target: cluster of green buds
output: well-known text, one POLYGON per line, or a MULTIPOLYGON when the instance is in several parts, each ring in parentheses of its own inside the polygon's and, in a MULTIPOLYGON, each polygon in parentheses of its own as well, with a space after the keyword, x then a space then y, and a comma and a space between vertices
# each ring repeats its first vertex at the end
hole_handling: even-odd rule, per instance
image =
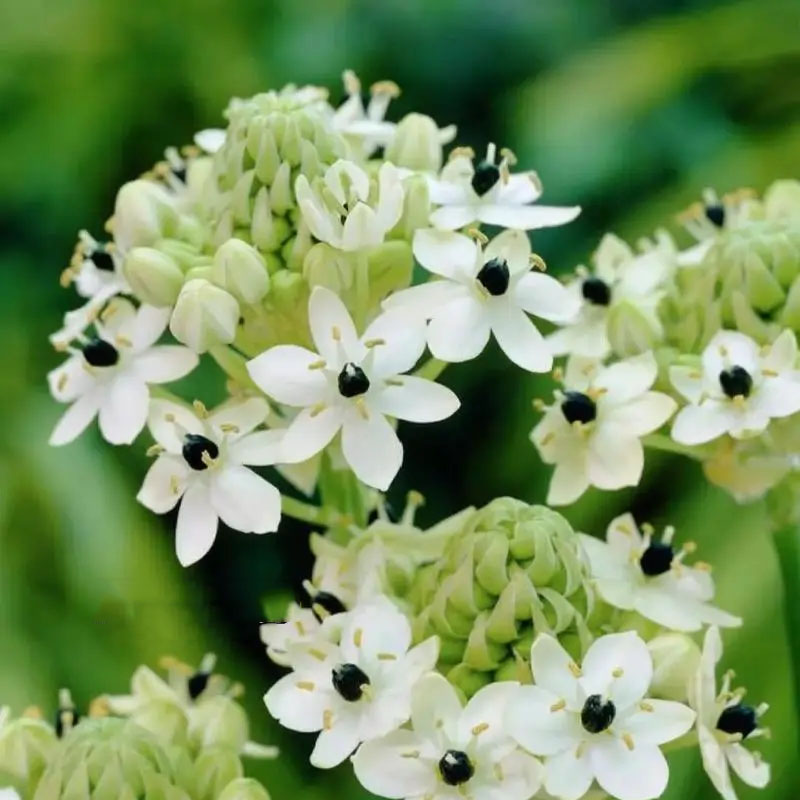
POLYGON ((6 708, 0 716, 0 784, 14 789, 22 800, 243 800, 269 800, 269 794, 260 783, 244 775, 242 756, 275 757, 276 750, 249 742, 247 716, 235 698, 241 687, 229 687, 221 676, 212 674, 213 659, 207 658, 198 670, 192 670, 173 660, 169 660, 169 679, 165 681, 143 665, 132 678, 132 695, 123 697, 101 696, 91 703, 87 715, 79 715, 68 691, 61 692, 54 726, 45 721, 37 708, 30 709, 14 720, 6 708))

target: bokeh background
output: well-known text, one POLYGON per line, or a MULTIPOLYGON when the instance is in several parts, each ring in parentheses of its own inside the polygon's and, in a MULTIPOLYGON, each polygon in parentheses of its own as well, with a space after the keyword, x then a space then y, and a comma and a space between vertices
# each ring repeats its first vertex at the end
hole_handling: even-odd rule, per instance
MULTIPOLYGON (((226 99, 293 81, 327 84, 338 97, 341 70, 352 66, 366 82, 392 77, 404 89, 391 117, 416 107, 460 128, 459 143, 482 147, 489 138, 516 150, 523 164, 540 170, 550 202, 583 204, 584 216, 567 228, 535 236, 535 244, 556 272, 585 260, 606 229, 634 239, 673 219, 705 186, 762 188, 775 177, 797 177, 800 160, 800 2, 791 0, 330 0, 8 0, 0 5, 0 697, 17 711, 35 701, 52 713, 57 687, 68 684, 81 704, 100 691, 122 691, 135 664, 169 653, 196 661, 206 648, 218 652, 223 670, 246 682, 255 738, 280 744, 284 758, 255 768, 277 799, 363 797, 347 768, 320 774, 306 765, 311 740, 282 732, 267 718, 260 697, 276 675, 263 654, 257 630, 265 594, 292 594, 310 566, 305 527, 288 522, 277 536, 258 538, 223 532, 209 558, 184 571, 173 558, 172 521, 147 515, 133 499, 146 466, 145 443, 126 450, 104 445, 93 431, 62 451, 48 449, 45 439, 61 410, 47 397, 44 375, 59 361, 45 338, 76 299, 57 285, 81 226, 100 233, 119 184, 150 167, 166 145, 187 142, 196 129, 219 124, 226 99)), ((681 535, 699 541, 701 558, 715 563, 720 603, 746 619, 744 628, 727 634, 727 658, 756 699, 768 700, 774 737, 761 748, 775 767, 775 780, 761 797, 793 799, 800 795, 800 774, 778 574, 760 506, 742 508, 704 482, 698 468, 674 457, 651 458, 638 491, 588 495, 567 514, 581 529, 601 533, 612 516, 632 505, 641 519, 676 524, 681 535)), ((548 478, 526 438, 533 421, 530 398, 548 391, 547 380, 525 376, 490 349, 477 363, 451 368, 444 379, 466 399, 464 410, 446 424, 406 428, 407 465, 390 496, 399 504, 409 487, 425 493, 424 523, 503 493, 541 502, 548 478)), ((693 752, 675 755, 669 799, 696 800, 715 797, 693 752)))

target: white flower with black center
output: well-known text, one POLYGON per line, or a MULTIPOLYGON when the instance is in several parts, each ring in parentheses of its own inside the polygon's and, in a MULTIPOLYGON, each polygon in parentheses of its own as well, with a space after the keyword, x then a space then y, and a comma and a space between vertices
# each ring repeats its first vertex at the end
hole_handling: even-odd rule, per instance
POLYGON ((154 450, 159 454, 146 476, 136 499, 153 512, 160 514, 167 513, 180 502, 176 530, 176 553, 181 564, 187 566, 201 559, 213 545, 220 520, 232 529, 247 533, 261 534, 277 530, 281 515, 281 499, 279 491, 267 481, 246 466, 269 466, 281 461, 280 432, 264 430, 255 431, 269 413, 268 404, 261 397, 226 403, 209 413, 200 404, 196 404, 197 414, 180 404, 162 400, 152 400, 148 424, 157 444, 154 450))
POLYGON ((182 378, 196 367, 199 358, 189 348, 176 345, 155 345, 168 325, 170 310, 143 305, 137 309, 127 300, 116 298, 94 322, 96 334, 93 338, 79 337, 76 346, 68 346, 69 359, 47 375, 50 390, 56 400, 71 404, 50 436, 50 445, 62 445, 72 441, 98 416, 102 436, 112 444, 131 444, 146 424, 150 398, 148 384, 168 383, 182 378))
POLYGON ((452 415, 459 408, 459 401, 452 391, 431 381, 405 373, 414 366, 422 354, 425 345, 423 324, 409 315, 398 312, 387 312, 376 318, 359 339, 350 315, 339 297, 325 287, 315 287, 309 301, 309 317, 312 335, 318 353, 293 345, 276 346, 247 363, 250 376, 261 389, 279 403, 303 409, 290 423, 283 437, 283 458, 290 463, 304 461, 324 449, 340 431, 343 457, 361 481, 380 490, 387 489, 401 466, 403 455, 402 445, 387 417, 422 423, 436 422, 452 415))
POLYGON ((664 295, 666 283, 674 273, 676 262, 675 246, 666 235, 658 236, 654 242, 647 242, 644 252, 637 253, 626 243, 613 234, 606 234, 592 257, 592 271, 579 268, 567 288, 577 301, 579 310, 567 324, 548 336, 547 341, 554 355, 572 355, 603 359, 613 351, 608 329, 612 320, 619 320, 619 339, 628 353, 649 350, 653 340, 662 339, 663 327, 656 311, 664 295))
POLYGON ((615 518, 608 527, 605 541, 580 533, 582 545, 589 559, 593 581, 601 597, 612 606, 627 611, 634 611, 668 629, 680 631, 698 631, 705 625, 738 626, 742 620, 711 605, 714 589, 709 566, 702 563, 688 565, 684 558, 695 550, 693 543, 686 543, 681 550, 673 546, 674 529, 667 528, 660 540, 654 538, 652 527, 643 525, 643 534, 630 513, 615 518))
POLYGON ((556 392, 556 403, 546 409, 543 418, 532 431, 531 439, 545 463, 555 465, 547 500, 548 504, 563 505, 573 503, 590 485, 607 491, 637 485, 641 478, 644 464, 644 452, 641 437, 660 428, 676 410, 678 404, 668 395, 650 390, 657 377, 657 365, 651 352, 604 367, 595 362, 573 357, 568 364, 564 390, 556 392))
POLYGON ((523 231, 511 230, 503 232, 482 248, 479 242, 459 233, 424 229, 416 232, 413 242, 414 255, 423 266, 442 280, 435 280, 397 292, 384 302, 386 309, 401 309, 430 320, 427 335, 429 348, 435 357, 448 362, 466 361, 480 355, 492 334, 511 361, 523 368, 535 372, 548 371, 552 366, 552 355, 545 341, 528 314, 561 323, 576 314, 578 303, 557 280, 534 269, 534 263, 542 263, 532 255, 529 239, 523 231))
POLYGON ((476 693, 464 707, 454 687, 439 673, 429 673, 417 683, 412 694, 411 729, 399 729, 382 738, 362 744, 353 759, 356 777, 367 790, 381 797, 401 799, 456 800, 467 797, 476 800, 527 800, 537 792, 543 780, 543 768, 537 759, 521 750, 507 732, 504 719, 509 700, 519 686, 514 682, 491 683, 476 693))
POLYGON ((410 717, 412 688, 421 676, 433 669, 438 657, 439 640, 434 636, 411 649, 411 629, 407 618, 385 598, 361 606, 344 617, 339 646, 322 638, 310 643, 290 646, 288 655, 293 671, 277 682, 264 696, 268 712, 287 728, 301 732, 320 732, 310 762, 319 768, 331 768, 341 763, 363 742, 384 736, 406 722, 410 717))
POLYGON ((599 637, 589 648, 580 667, 554 638, 544 634, 536 638, 531 651, 531 665, 535 686, 521 686, 509 703, 506 719, 507 730, 523 748, 544 758, 546 792, 562 800, 576 800, 585 794, 595 780, 606 793, 621 800, 648 800, 662 795, 668 783, 668 764, 659 746, 680 737, 690 729, 695 719, 694 711, 681 703, 646 698, 653 674, 652 660, 646 644, 634 631, 599 637))
POLYGON ((676 415, 672 428, 672 438, 681 444, 696 445, 705 443, 727 434, 738 440, 758 435, 768 427, 771 418, 787 417, 800 411, 800 370, 798 366, 798 347, 794 333, 787 329, 769 347, 762 349, 746 335, 733 331, 719 331, 703 352, 701 367, 677 365, 670 368, 670 378, 674 387, 689 402, 676 415))
POLYGON ((706 632, 700 665, 690 692, 690 700, 697 713, 697 731, 704 768, 716 789, 725 800, 737 800, 730 776, 730 769, 747 785, 763 789, 770 781, 770 765, 762 761, 760 753, 749 750, 743 743, 767 734, 759 725, 758 719, 769 709, 766 704, 753 707, 743 703, 744 690, 731 690, 732 673, 726 673, 719 695, 716 688, 716 667, 722 656, 722 644, 718 628, 712 627, 706 632))
POLYGON ((472 223, 480 223, 513 229, 530 230, 558 226, 571 222, 580 214, 580 206, 562 207, 535 205, 542 193, 542 187, 536 172, 511 173, 509 168, 516 162, 510 151, 502 150, 498 163, 495 144, 489 144, 484 160, 476 160, 471 150, 456 149, 438 177, 429 179, 430 201, 439 207, 430 214, 430 221, 433 226, 446 230, 456 230, 472 223))
POLYGON ((338 249, 352 252, 381 245, 388 231, 397 224, 403 212, 404 192, 400 170, 390 163, 384 163, 378 171, 376 185, 372 184, 367 173, 355 163, 340 159, 327 169, 322 177, 311 183, 305 175, 299 175, 295 184, 296 197, 304 220, 314 237, 338 249))

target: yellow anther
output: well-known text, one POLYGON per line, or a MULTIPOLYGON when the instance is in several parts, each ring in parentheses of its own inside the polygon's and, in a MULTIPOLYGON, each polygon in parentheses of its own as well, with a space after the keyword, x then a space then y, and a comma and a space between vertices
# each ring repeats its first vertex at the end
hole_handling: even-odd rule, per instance
POLYGON ((475 158, 475 152, 473 148, 466 146, 457 146, 451 150, 448 157, 448 162, 458 157, 465 157, 471 160, 475 158))
POLYGON ((712 572, 712 565, 707 562, 701 561, 693 563, 692 567, 697 570, 705 572, 712 572))
POLYGON ((555 433, 550 430, 540 441, 540 446, 544 447, 548 445, 552 441, 555 439, 555 433))
POLYGON ((504 147, 499 150, 501 158, 507 162, 509 166, 513 166, 517 164, 518 160, 515 154, 509 147, 504 147))
POLYGON ((208 411, 205 405, 199 400, 193 400, 193 407, 196 413, 202 418, 206 418, 208 415, 208 411))
POLYGON ((341 340, 341 329, 335 324, 332 328, 332 338, 337 342, 341 340))
POLYGON ((146 453, 147 457, 154 457, 159 455, 164 452, 164 447, 161 445, 156 443, 147 448, 146 453))
POLYGON ((633 751, 635 746, 634 740, 630 733, 625 732, 622 736, 622 739, 629 751, 633 751))
POLYGON ((21 716, 28 719, 43 719, 43 714, 41 710, 38 706, 30 706, 22 711, 21 716))
POLYGON ((776 377, 780 374, 776 371, 771 369, 765 368, 763 369, 762 370, 762 375, 766 377, 776 377))
POLYGON ((333 717, 334 719, 333 711, 327 708, 323 713, 323 729, 327 731, 331 730, 333 723, 333 717))
POLYGON ((697 549, 697 544, 693 541, 688 541, 683 544, 682 548, 685 553, 690 554, 694 553, 697 549))
POLYGON ((174 495, 180 494, 180 482, 179 477, 175 475, 170 475, 170 492, 174 495))
POLYGON ((115 343, 122 347, 133 347, 133 342, 129 338, 123 335, 119 334, 115 338, 115 343))
POLYGON ((480 723, 474 726, 471 730, 472 735, 477 736, 489 729, 489 724, 484 722, 485 723, 480 723))
POLYGON ((327 362, 323 359, 319 359, 309 364, 308 367, 309 370, 317 370, 325 368, 327 362))
POLYGON ((479 242, 483 245, 487 244, 489 240, 487 236, 476 227, 471 227, 466 231, 467 235, 479 242))
POLYGON ((164 419, 168 422, 172 423, 176 422, 176 418, 175 416, 172 412, 168 412, 169 413, 166 413, 164 419))
POLYGON ((204 465, 208 468, 210 468, 214 466, 216 462, 208 452, 204 450, 201 454, 201 459, 204 465))
POLYGON ((547 272, 547 267, 546 263, 542 257, 536 253, 532 253, 529 257, 529 262, 531 267, 536 270, 543 272, 547 272))
POLYGON ((355 402, 356 409, 357 409, 361 417, 365 420, 369 420, 369 413, 365 403, 363 397, 359 397, 355 402))
POLYGON ((643 700, 640 704, 641 711, 642 710, 646 712, 654 712, 654 708, 653 705, 648 702, 644 701, 643 700))
POLYGON ((325 661, 327 656, 324 652, 319 650, 315 648, 311 648, 307 651, 312 657, 320 661, 325 661))
POLYGON ((582 677, 582 672, 579 666, 574 662, 569 662, 567 666, 572 675, 576 678, 582 677))
POLYGON ((297 631, 298 635, 305 636, 306 634, 305 626, 303 624, 301 620, 295 620, 294 624, 297 631))
POLYGON ((620 667, 616 667, 612 672, 612 676, 617 679, 622 677, 624 673, 624 670, 620 667))
POLYGON ((566 706, 566 702, 563 698, 554 703, 550 707, 550 711, 554 713, 563 710, 566 706))
POLYGON ((401 758, 414 759, 420 757, 420 750, 414 750, 406 753, 401 753, 401 758))
POLYGON ((313 418, 317 416, 325 410, 326 408, 325 404, 319 403, 311 408, 310 415, 313 418))
POLYGON ((401 89, 394 81, 388 80, 382 80, 373 84, 370 88, 371 94, 385 94, 392 98, 398 97, 401 93, 401 89))
POLYGON ((533 409, 539 412, 544 412, 547 407, 545 402, 540 398, 533 398, 532 403, 533 409))
POLYGON ((384 380, 385 385, 390 386, 403 386, 404 384, 402 380, 398 378, 389 378, 384 380))
POLYGON ((239 433, 240 430, 238 426, 233 423, 222 423, 220 426, 220 430, 224 433, 239 433))
POLYGON ((64 372, 59 377, 56 383, 57 388, 60 392, 64 389, 68 381, 68 374, 64 372))
POLYGON ((557 382, 563 382, 564 378, 564 373, 562 367, 557 367, 552 370, 552 378, 557 382))
POLYGON ((310 681, 300 681, 296 683, 296 687, 304 691, 313 692, 315 688, 315 684, 310 681))
POLYGON ((377 346, 383 345, 387 344, 386 343, 385 339, 381 338, 374 338, 364 341, 364 346, 368 348, 373 348, 377 346))
POLYGON ((378 653, 377 656, 378 660, 385 661, 393 661, 397 660, 397 655, 390 653, 378 653))
POLYGON ((353 637, 353 642, 355 646, 359 648, 362 646, 363 638, 363 629, 359 628, 355 630, 353 637))

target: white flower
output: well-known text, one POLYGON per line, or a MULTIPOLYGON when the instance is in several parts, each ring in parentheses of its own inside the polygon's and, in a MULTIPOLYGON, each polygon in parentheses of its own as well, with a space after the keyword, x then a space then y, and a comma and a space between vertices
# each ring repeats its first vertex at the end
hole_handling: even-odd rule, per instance
POLYGON ((506 719, 508 732, 529 752, 545 757, 545 790, 561 800, 576 800, 584 795, 595 779, 606 793, 621 800, 647 800, 661 796, 668 782, 668 764, 658 746, 686 734, 694 722, 695 712, 680 703, 646 698, 653 670, 651 657, 646 645, 634 631, 600 637, 590 646, 580 668, 554 637, 542 634, 534 642, 531 653, 531 664, 535 686, 521 686, 509 703, 506 719))
POLYGON ((194 144, 198 147, 205 153, 212 155, 221 149, 225 142, 226 136, 226 129, 209 128, 197 132, 194 136, 194 144))
POLYGON ((344 251, 355 251, 380 245, 388 231, 396 225, 402 215, 404 194, 400 171, 391 163, 384 163, 379 169, 377 179, 377 196, 371 197, 370 179, 365 171, 354 163, 340 159, 327 169, 323 178, 317 180, 312 187, 305 175, 298 175, 295 186, 295 192, 304 220, 312 234, 319 240, 344 251))
POLYGON ((510 682, 493 683, 478 691, 464 708, 454 687, 441 674, 431 673, 418 682, 412 694, 411 729, 396 730, 382 738, 363 744, 352 760, 356 776, 368 791, 379 796, 398 799, 457 800, 465 797, 474 800, 527 800, 537 792, 542 782, 543 770, 537 759, 521 750, 507 733, 504 718, 508 704, 519 684, 510 682))
POLYGON ((169 310, 142 305, 137 311, 129 301, 117 298, 95 321, 96 337, 82 340, 80 349, 70 349, 71 355, 67 361, 49 373, 48 381, 55 400, 71 404, 50 436, 51 445, 63 445, 75 439, 98 415, 101 434, 111 444, 130 444, 142 430, 146 421, 150 399, 148 385, 165 383, 179 379, 192 371, 198 362, 197 355, 187 348, 175 345, 154 345, 165 330, 169 317, 169 310))
POLYGON ((268 405, 262 398, 252 398, 226 404, 209 413, 199 405, 200 416, 184 406, 164 400, 152 400, 148 423, 160 453, 148 472, 136 499, 155 513, 162 514, 171 510, 181 500, 176 529, 176 552, 181 565, 187 566, 201 559, 213 545, 220 519, 231 528, 247 533, 265 533, 277 530, 281 514, 281 494, 267 481, 245 466, 270 466, 280 460, 280 433, 273 431, 253 431, 268 415, 268 405))
POLYGON ((454 230, 472 223, 481 223, 516 229, 529 230, 563 225, 574 220, 580 214, 580 207, 561 207, 533 205, 542 193, 542 186, 535 172, 509 174, 509 164, 514 158, 503 150, 501 162, 496 164, 496 149, 494 144, 489 144, 485 159, 475 164, 471 152, 455 151, 437 179, 429 179, 430 198, 432 203, 439 206, 430 216, 430 223, 439 229, 454 230))
POLYGON ((786 417, 800 411, 800 372, 797 368, 798 350, 794 333, 787 329, 767 348, 761 351, 754 341, 742 333, 731 331, 719 331, 702 354, 702 368, 678 365, 670 368, 670 378, 674 386, 689 402, 676 416, 672 428, 672 438, 681 444, 694 445, 708 442, 726 433, 737 439, 758 435, 766 429, 771 418, 786 417))
POLYGON ((414 256, 424 267, 445 280, 436 280, 398 292, 387 299, 383 305, 389 309, 403 309, 431 320, 428 330, 428 343, 432 354, 443 361, 458 362, 474 358, 482 352, 492 334, 508 357, 520 367, 535 372, 548 371, 552 366, 552 355, 542 336, 527 314, 562 322, 575 314, 578 303, 557 280, 532 269, 530 241, 524 232, 517 230, 505 231, 496 237, 483 250, 479 243, 460 233, 424 229, 416 232, 413 242, 414 256))
POLYGON ((436 422, 452 415, 459 407, 458 399, 449 389, 422 378, 402 374, 412 368, 424 351, 424 327, 400 312, 386 312, 374 320, 359 340, 349 312, 336 294, 322 287, 315 287, 309 301, 309 316, 312 335, 318 354, 296 345, 278 345, 248 362, 248 370, 254 382, 277 402, 303 409, 289 425, 282 440, 285 461, 304 461, 325 448, 340 430, 343 456, 361 481, 384 491, 398 472, 403 458, 402 446, 386 416, 416 422, 436 422))
POLYGON ((758 788, 764 788, 770 780, 770 769, 757 752, 752 752, 742 745, 743 740, 750 740, 766 733, 758 725, 758 718, 766 712, 768 706, 764 703, 756 708, 741 703, 744 690, 730 691, 731 673, 726 674, 720 694, 716 691, 715 669, 722 656, 722 645, 718 628, 712 627, 706 632, 700 665, 690 695, 691 702, 697 713, 697 729, 703 765, 713 784, 724 800, 737 800, 730 775, 731 768, 747 785, 758 788))
POLYGON ((666 235, 660 236, 641 253, 635 253, 628 244, 612 234, 606 234, 592 258, 593 268, 591 273, 582 268, 578 270, 578 277, 569 284, 569 289, 580 305, 575 317, 548 337, 548 343, 554 355, 568 354, 603 359, 613 350, 609 335, 609 324, 613 319, 620 329, 615 339, 619 339, 631 349, 639 352, 649 349, 653 342, 663 338, 663 328, 657 314, 657 308, 664 295, 664 286, 674 272, 676 260, 674 244, 666 235))
POLYGON ((683 549, 676 551, 672 544, 674 529, 668 527, 660 541, 654 539, 649 526, 642 535, 632 515, 628 513, 615 518, 607 529, 606 542, 580 533, 581 542, 590 562, 592 578, 602 598, 611 605, 624 610, 634 611, 666 628, 681 631, 697 631, 707 624, 737 626, 742 623, 740 619, 710 605, 714 592, 713 582, 707 565, 688 566, 684 559, 694 548, 688 543, 683 549))
POLYGON ((0 788, 0 800, 21 800, 19 794, 11 787, 7 787, 3 788, 0 788))
POLYGON ((293 602, 288 608, 286 621, 277 623, 263 623, 260 627, 260 640, 266 645, 268 657, 277 664, 284 666, 291 666, 288 654, 290 646, 310 642, 316 639, 320 634, 321 624, 311 608, 304 608, 293 602))
POLYGON ((438 657, 438 639, 434 637, 411 649, 411 629, 407 618, 385 599, 367 604, 344 616, 339 646, 324 639, 289 647, 289 659, 294 670, 275 684, 265 695, 267 710, 285 727, 302 732, 320 732, 310 761, 313 765, 322 768, 334 767, 346 759, 361 742, 384 736, 407 721, 411 712, 411 689, 420 677, 434 667, 438 657))
POLYGON ((400 95, 400 88, 393 81, 381 81, 370 86, 370 101, 365 109, 361 95, 361 83, 353 70, 345 70, 342 77, 347 98, 332 115, 332 127, 337 131, 356 142, 360 156, 367 158, 379 147, 388 145, 392 138, 397 125, 384 120, 390 101, 400 95))
POLYGON ((668 395, 649 390, 657 377, 657 365, 651 352, 604 367, 573 356, 568 365, 564 392, 557 392, 557 403, 547 409, 543 418, 532 431, 531 439, 545 463, 557 465, 550 483, 547 503, 559 505, 572 503, 591 485, 604 490, 613 490, 638 484, 643 470, 644 454, 640 437, 657 430, 674 412, 678 405, 668 395))

